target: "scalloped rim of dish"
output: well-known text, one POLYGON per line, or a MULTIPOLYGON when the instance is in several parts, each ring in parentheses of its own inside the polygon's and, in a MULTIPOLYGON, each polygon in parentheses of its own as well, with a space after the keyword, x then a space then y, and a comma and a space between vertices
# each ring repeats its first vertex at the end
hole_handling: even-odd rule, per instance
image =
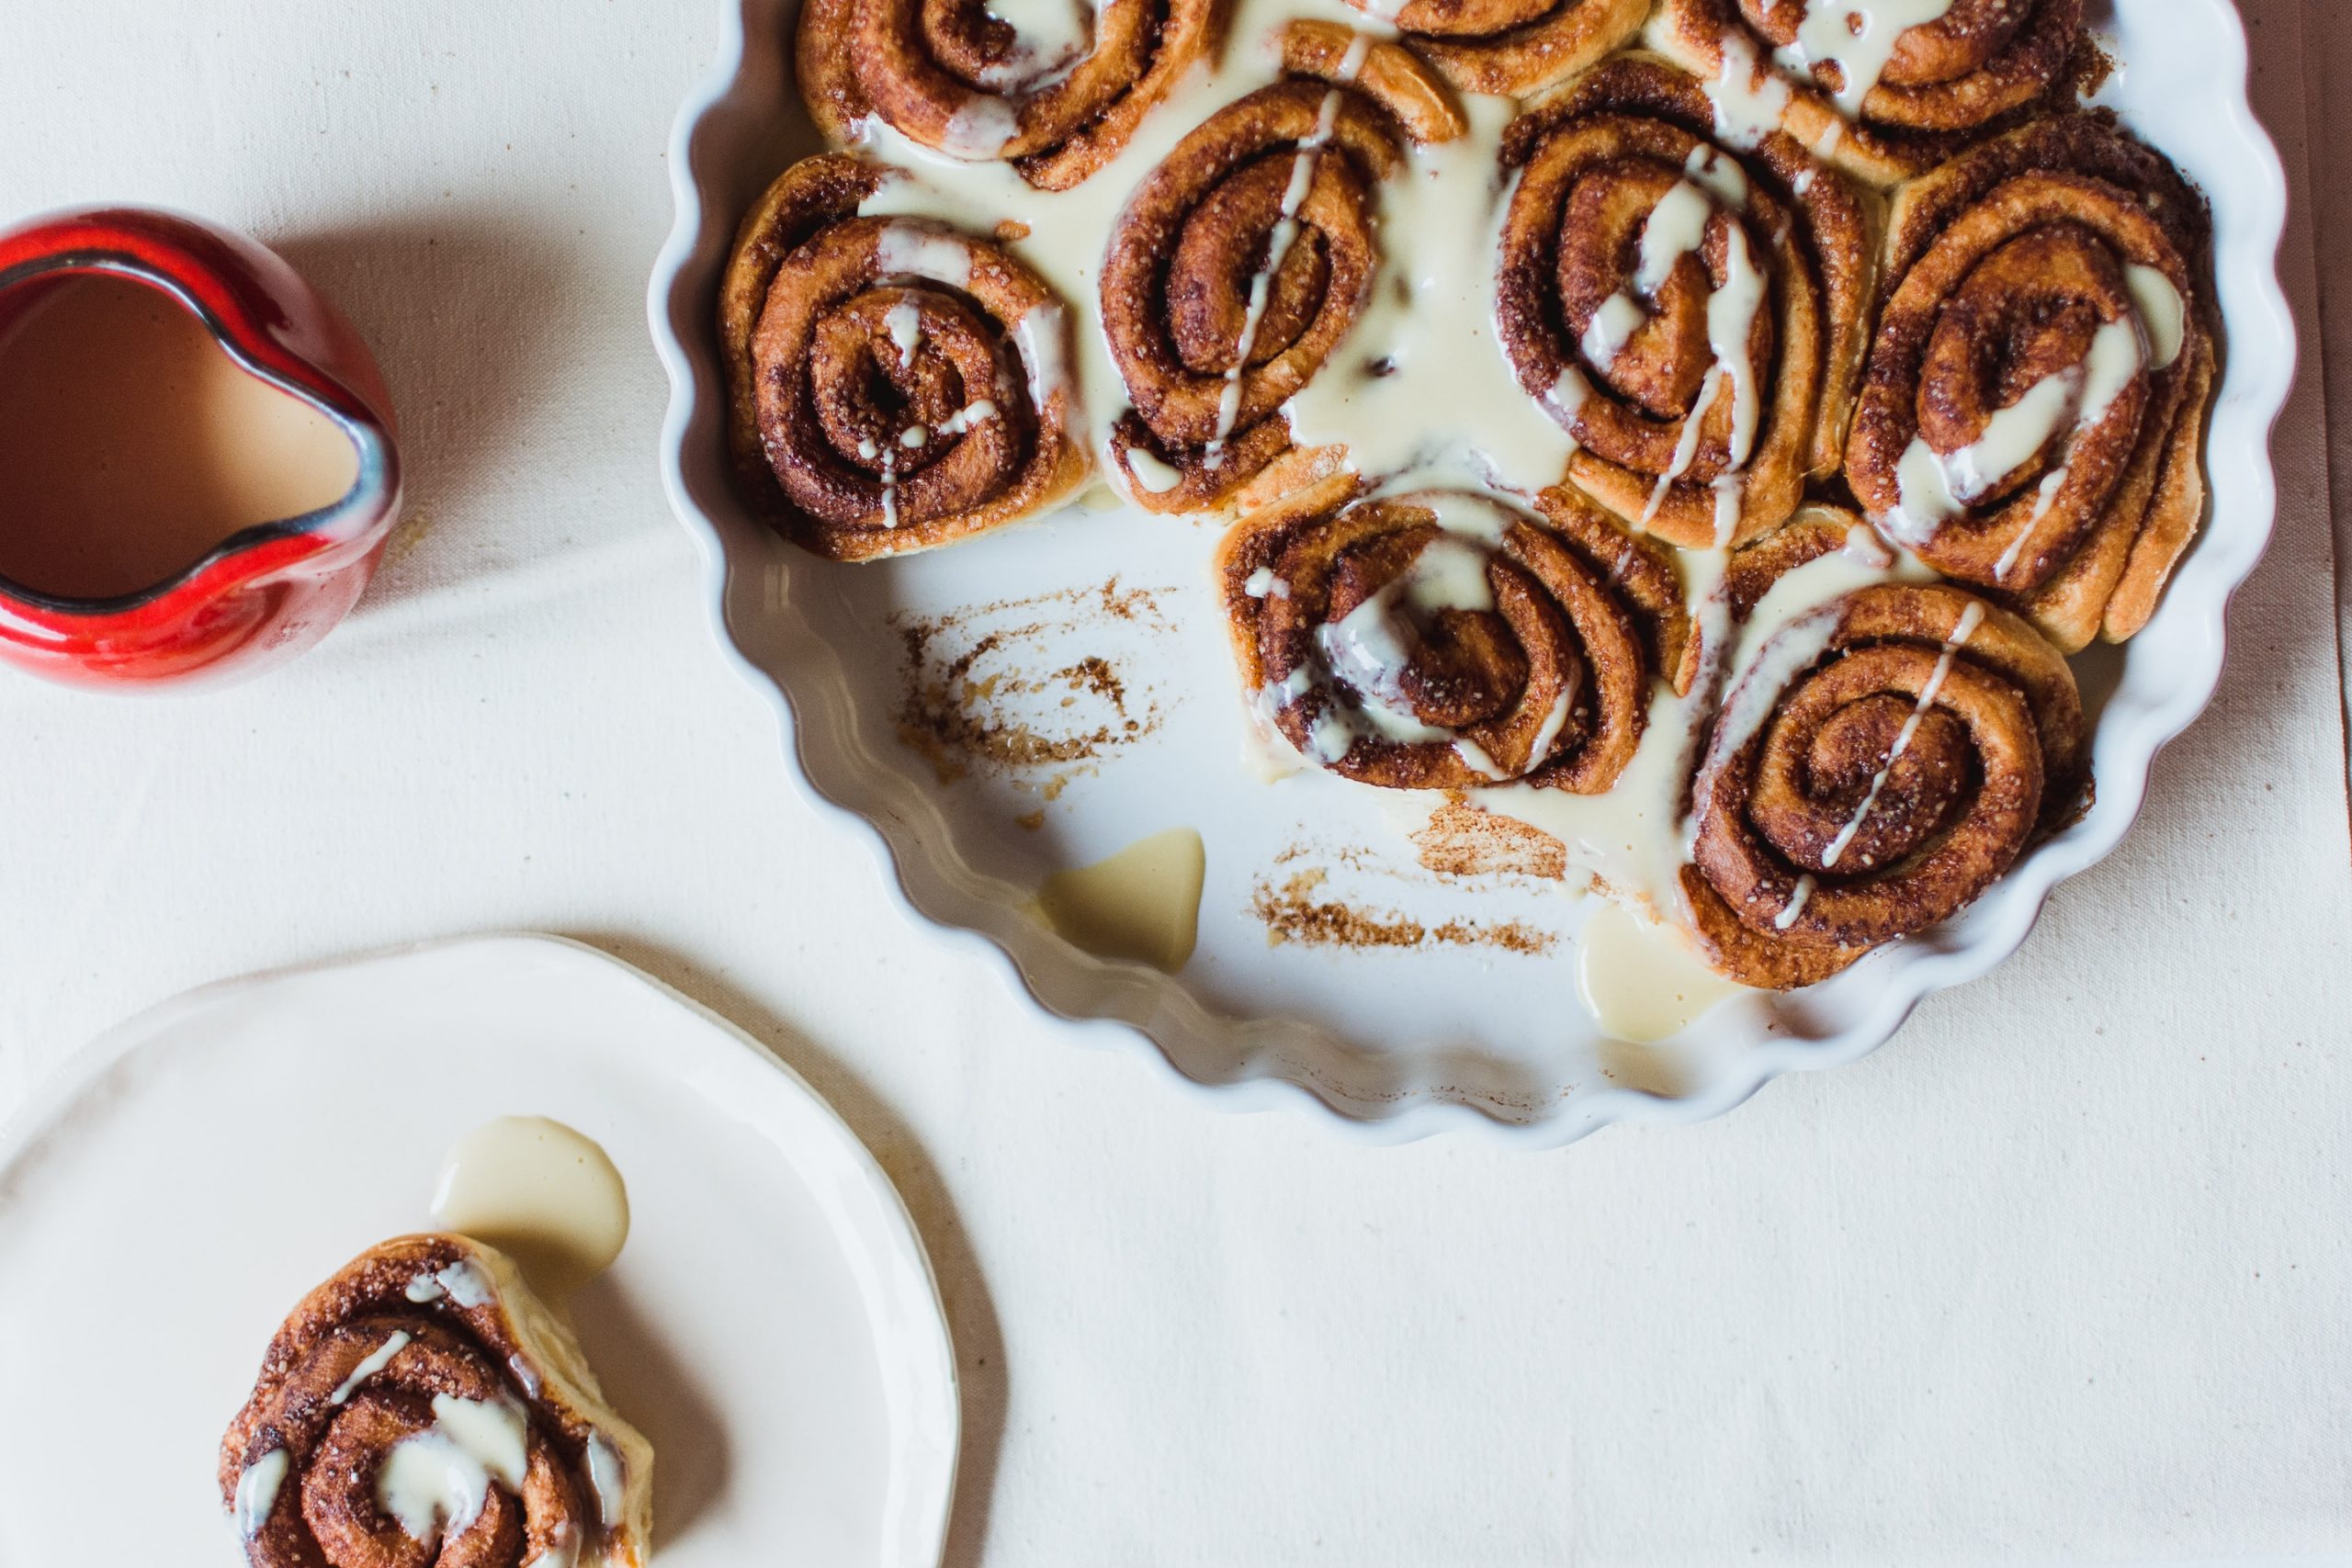
MULTIPOLYGON (((2221 679, 2227 605, 2264 553, 2275 524, 2277 490, 2268 444, 2295 378, 2300 345, 2277 269, 2287 218, 2287 179, 2275 146, 2251 109, 2249 35, 2229 0, 2194 0, 2220 17, 2233 56, 2212 62, 2212 77, 2235 87, 2220 100, 2220 135, 2235 139, 2250 177, 2232 195, 2248 209, 2214 236, 2214 276, 2224 316, 2227 359, 2207 432, 2210 520, 2170 584, 2157 621, 2121 658, 2122 674, 2101 716, 2092 742, 2098 798, 2081 820, 2032 852, 1971 910, 1964 941, 1905 942, 1879 958, 1880 989, 1840 1030, 1819 1039, 1760 1041, 1711 1082, 1672 1096, 1628 1087, 1591 1089, 1520 1122, 1429 1089, 1393 1101, 1357 1100, 1305 1074, 1285 1077, 1271 1054, 1248 1055, 1238 1077, 1214 1082, 1187 1074, 1145 1024, 1110 1017, 1070 1017, 1046 999, 1008 945, 982 931, 949 924, 925 911, 882 828, 819 787, 802 758, 797 694, 752 658, 729 626, 727 598, 734 569, 718 524, 693 499, 684 469, 687 438, 706 409, 725 403, 710 354, 700 374, 684 333, 702 331, 716 275, 695 276, 695 257, 710 234, 732 235, 736 215, 715 211, 695 170, 696 146, 714 119, 751 92, 748 9, 762 0, 718 0, 725 17, 718 61, 678 113, 668 152, 676 220, 652 270, 648 323, 673 391, 662 434, 662 478, 673 509, 700 545, 716 639, 741 674, 769 699, 800 795, 867 846, 895 888, 900 913, 943 949, 979 961, 1073 1042, 1141 1056, 1207 1106, 1232 1112, 1313 1107, 1332 1113, 1321 1120, 1368 1142, 1402 1143, 1453 1130, 1472 1130, 1529 1148, 1559 1147, 1611 1124, 1689 1124, 1726 1113, 1781 1074, 1845 1066, 1884 1044, 1928 995, 1979 978, 2019 950, 2055 886, 2105 860, 2140 814, 2154 755, 2208 706, 2221 679), (2160 679, 2140 645, 2160 632, 2167 640, 2160 679), (2226 492, 2232 525, 2217 525, 2226 492)), ((1319 1043, 1341 1057, 1353 1051, 1334 1031, 1308 1024, 1319 1043)), ((1243 1035, 1272 1021, 1232 1021, 1231 1032, 1243 1035)))

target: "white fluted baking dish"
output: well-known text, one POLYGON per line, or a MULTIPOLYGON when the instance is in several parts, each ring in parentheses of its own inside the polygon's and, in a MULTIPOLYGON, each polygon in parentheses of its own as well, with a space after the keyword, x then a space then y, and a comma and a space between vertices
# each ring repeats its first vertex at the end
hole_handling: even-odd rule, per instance
POLYGON ((882 567, 840 568, 797 553, 750 514, 731 491, 724 447, 725 391, 712 321, 718 283, 739 216, 776 172, 819 146, 789 80, 791 0, 730 0, 723 58, 680 114, 672 152, 678 220, 650 282, 650 325, 673 388, 662 453, 672 504, 705 548, 715 627, 745 674, 772 697, 795 772, 808 792, 886 859, 911 919, 994 966, 1080 1038, 1149 1053, 1232 1109, 1320 1104, 1368 1136, 1398 1139, 1473 1124, 1532 1145, 1555 1145, 1617 1121, 1689 1122, 1725 1111, 1780 1073, 1848 1063, 1883 1043, 1928 993, 1983 976, 2019 947, 2053 886, 2109 854, 2138 814, 2154 753, 2198 716, 2220 677, 2225 604, 2267 543, 2276 499, 2267 440, 2293 378, 2294 334, 2274 268, 2287 203, 2280 164, 2246 101, 2247 37, 2230 0, 2118 0, 2100 30, 2121 66, 2099 95, 2211 196, 2227 359, 2209 434, 2211 515, 2152 625, 2131 644, 2078 660, 2095 721, 2096 805, 1956 919, 1794 997, 1741 996, 1661 1046, 1632 1048, 1602 1038, 1574 1000, 1575 930, 1592 903, 1501 879, 1471 891, 1418 873, 1392 800, 1317 773, 1267 783, 1243 762, 1244 718, 1207 570, 1214 529, 1129 512, 1073 509, 1036 525, 882 567), (1209 861, 1196 956, 1177 977, 1077 953, 1024 911, 1026 897, 1052 870, 1097 859, 1156 830, 1185 824, 1203 832, 1209 861), (962 689, 1040 684, 1048 719, 1105 739, 1060 766, 997 768, 903 740, 900 719, 940 695, 940 668, 969 654, 962 689), (1339 898, 1397 938, 1372 946, 1269 941, 1289 900, 1339 898), (1091 656, 1125 673, 1117 688, 1054 679, 1091 656))

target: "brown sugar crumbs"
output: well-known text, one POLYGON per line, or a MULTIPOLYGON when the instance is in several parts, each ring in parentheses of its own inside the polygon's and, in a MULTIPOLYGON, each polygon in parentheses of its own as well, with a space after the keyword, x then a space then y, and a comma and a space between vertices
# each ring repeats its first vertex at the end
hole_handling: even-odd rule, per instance
POLYGON ((969 606, 933 616, 905 613, 892 618, 901 642, 902 695, 896 719, 901 740, 930 760, 944 784, 977 766, 1003 770, 1062 769, 1046 793, 1052 800, 1075 773, 1159 728, 1161 708, 1148 689, 1140 693, 1106 653, 1091 653, 1068 661, 1067 642, 1089 627, 1123 623, 1150 633, 1168 629, 1152 589, 1125 587, 1115 579, 1102 585, 969 606), (1054 646, 1062 645, 1062 659, 1046 667, 1054 646))
POLYGON ((1252 910, 1268 931, 1270 942, 1365 950, 1432 947, 1487 948, 1537 956, 1551 952, 1557 942, 1554 935, 1519 921, 1476 922, 1453 919, 1431 926, 1395 911, 1373 912, 1319 896, 1328 874, 1317 868, 1293 874, 1280 887, 1261 879, 1253 891, 1252 910))

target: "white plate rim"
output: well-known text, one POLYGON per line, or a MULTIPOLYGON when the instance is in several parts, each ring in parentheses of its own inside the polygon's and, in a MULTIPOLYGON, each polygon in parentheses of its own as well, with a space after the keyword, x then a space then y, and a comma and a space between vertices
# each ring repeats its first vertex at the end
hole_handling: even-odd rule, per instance
MULTIPOLYGON (((1306 1107, 1329 1113, 1320 1120, 1360 1140, 1389 1145, 1465 1129, 1533 1150, 1566 1145, 1611 1124, 1691 1124, 1732 1111, 1781 1074, 1846 1066, 1884 1044, 1928 996, 1983 976, 2021 948, 2055 887, 2110 855, 2142 810, 2154 758, 2209 706, 2222 671, 2228 604, 2261 558, 2275 525, 2277 486, 2268 445, 2295 378, 2300 345, 2277 268, 2287 223, 2288 183, 2277 148, 2252 111, 2250 37, 2232 0, 2164 0, 2205 10, 2218 28, 2225 57, 2207 60, 2222 132, 2236 141, 2246 180, 2231 194, 2245 210, 2234 226, 2215 225, 2213 270, 2226 323, 2227 359, 2207 432, 2210 520, 2169 585, 2160 622, 2172 640, 2162 682, 2141 681, 2130 705, 2109 705, 2093 741, 2099 795, 2085 818, 2036 849, 1972 910, 1964 940, 1904 944, 1862 1018, 1825 1040, 1769 1040, 1748 1048, 1736 1068, 1690 1092, 1669 1096, 1623 1086, 1579 1096, 1572 1108, 1507 1122, 1484 1106, 1424 1092, 1369 1108, 1326 1083, 1276 1067, 1212 1081, 1189 1075, 1146 1023, 1111 1016, 1072 1017, 1046 999, 1009 946, 983 931, 950 924, 922 908, 899 851, 878 822, 826 793, 809 770, 796 693, 753 658, 730 626, 727 604, 734 570, 719 525, 695 498, 686 468, 692 430, 725 401, 712 354, 695 355, 687 341, 704 331, 714 278, 696 278, 697 254, 732 233, 737 215, 714 211, 695 169, 696 142, 708 125, 748 89, 752 15, 761 0, 718 0, 723 18, 718 59, 680 107, 668 152, 675 219, 648 283, 648 324, 673 392, 660 436, 662 479, 673 510, 703 552, 707 607, 720 652, 770 706, 798 795, 875 855, 900 915, 937 947, 980 963, 1072 1042, 1138 1055, 1204 1104, 1233 1112, 1306 1107), (2225 493, 2232 523, 2218 525, 2225 493)), ((1317 1030, 1343 1055, 1346 1043, 1317 1030)))
POLYGON ((72 1052, 0 1126, 0 1195, 7 1192, 14 1169, 69 1112, 137 1052, 167 1036, 175 1024, 221 1004, 322 972, 396 966, 465 951, 494 959, 502 947, 581 964, 603 981, 634 984, 705 1026, 684 1035, 700 1059, 679 1068, 703 1067, 783 1091, 799 1116, 794 1134, 830 1134, 827 1158, 853 1185, 808 1186, 811 1198, 842 1241, 873 1322, 888 1315, 898 1337, 923 1324, 933 1329, 921 1367, 879 1356, 879 1372, 893 1405, 894 1468, 885 1494, 884 1562, 908 1568, 933 1568, 947 1546, 961 1448, 961 1381, 944 1301, 933 1265, 901 1193, 846 1120, 792 1066, 732 1021, 634 966, 582 942, 546 933, 514 931, 423 942, 300 964, 208 983, 144 1009, 72 1052), (944 1394, 937 1406, 926 1409, 919 1393, 926 1382, 944 1394), (846 1210, 853 1196, 869 1205, 864 1224, 853 1221, 846 1210))

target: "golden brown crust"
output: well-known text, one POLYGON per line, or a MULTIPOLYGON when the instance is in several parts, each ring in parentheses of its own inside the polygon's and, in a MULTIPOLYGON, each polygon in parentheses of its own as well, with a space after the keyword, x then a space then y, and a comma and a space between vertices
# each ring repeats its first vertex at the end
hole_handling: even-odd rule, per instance
POLYGON ((719 329, 729 378, 729 440, 743 492, 796 544, 831 559, 865 560, 947 545, 1051 510, 1082 488, 1091 459, 1071 429, 1080 415, 1067 375, 1070 327, 1066 309, 1041 279, 995 244, 917 219, 858 218, 856 206, 890 175, 849 154, 824 154, 793 166, 770 189, 745 221, 721 289, 719 329))
POLYGON ((503 1568, 545 1560, 639 1567, 645 1561, 650 1447, 605 1405, 571 1337, 526 1291, 503 1254, 459 1235, 424 1235, 395 1238, 368 1250, 305 1297, 271 1341, 254 1393, 223 1438, 218 1475, 224 1506, 257 1516, 239 1522, 254 1568, 400 1568, 425 1560, 503 1568), (523 1425, 524 1475, 493 1480, 475 1518, 456 1533, 416 1540, 378 1502, 378 1475, 393 1446, 435 1428, 440 1396, 509 1413, 523 1425), (275 1479, 248 1486, 248 1472, 275 1479))
POLYGON ((1073 60, 1024 60, 1017 32, 973 0, 806 0, 795 51, 803 96, 820 130, 839 148, 860 141, 860 121, 876 116, 910 139, 937 152, 977 161, 1010 160, 1032 185, 1049 191, 1071 188, 1116 157, 1142 119, 1192 65, 1212 53, 1222 37, 1227 9, 1220 0, 1107 0, 1094 8, 1092 47, 1073 60))
POLYGON ((1699 549, 1748 542, 1784 522, 1801 502, 1807 479, 1834 473, 1867 337, 1872 250, 1867 212, 1857 192, 1783 134, 1765 134, 1752 150, 1735 150, 1713 141, 1713 112, 1700 82, 1657 59, 1628 55, 1601 65, 1515 121, 1504 141, 1504 164, 1522 170, 1503 226, 1497 310, 1498 333, 1521 383, 1580 444, 1570 474, 1614 512, 1676 544, 1699 549), (1696 191, 1708 202, 1702 240, 1652 289, 1640 286, 1645 237, 1664 200, 1696 191), (1765 287, 1746 336, 1736 349, 1716 344, 1711 300, 1753 276, 1765 287), (1608 313, 1622 312, 1628 326, 1609 347, 1608 313))
POLYGON ((1512 781, 1578 794, 1602 794, 1614 784, 1640 743, 1658 645, 1671 643, 1680 606, 1669 559, 1570 493, 1545 499, 1553 527, 1487 498, 1437 491, 1370 498, 1352 476, 1336 475, 1242 521, 1221 544, 1217 569, 1243 682, 1261 712, 1305 755, 1342 776, 1381 787, 1467 789, 1512 781))
POLYGON ((1358 318, 1378 269, 1376 185, 1402 167, 1406 140, 1459 136, 1466 123, 1422 63, 1393 44, 1367 44, 1348 71, 1352 33, 1328 24, 1294 23, 1283 39, 1291 76, 1242 96, 1191 132, 1139 186, 1110 236, 1101 281, 1102 329, 1134 408, 1113 434, 1112 458, 1135 501, 1150 511, 1193 512, 1229 510, 1251 482, 1292 448, 1283 405, 1311 380, 1358 318), (1262 304, 1252 310, 1253 285, 1271 267, 1262 304), (1148 454, 1153 474, 1138 473, 1136 453, 1148 454))
POLYGON ((1808 75, 1791 75, 1773 61, 1775 52, 1794 44, 1806 8, 1766 0, 1662 0, 1648 34, 1657 48, 1689 71, 1781 100, 1780 123, 1792 135, 1859 179, 1887 186, 1932 168, 1962 149, 1969 137, 2003 127, 2064 97, 2083 35, 2082 0, 1958 0, 1941 19, 1904 29, 1883 73, 1851 117, 1833 99, 1845 82, 1836 62, 1822 62, 1808 75))
POLYGON ((1564 80, 1602 59, 1633 38, 1649 11, 1650 0, 1408 0, 1398 9, 1370 0, 1348 0, 1359 9, 1383 17, 1396 27, 1406 45, 1430 62, 1451 85, 1463 92, 1518 97, 1530 96, 1564 80))
POLYGON ((1871 516, 1944 574, 2008 595, 2063 650, 2076 651, 2102 631, 2120 641, 2139 628, 2202 517, 2204 492, 2198 463, 2213 370, 2203 209, 2167 163, 2098 115, 2066 115, 2018 129, 1952 162, 1897 196, 1888 242, 1887 296, 1849 446, 1848 479, 1871 516), (2122 329, 2134 344, 2127 372, 2096 407, 2080 386, 2050 439, 2005 475, 1982 475, 1979 491, 1945 499, 1917 475, 1919 448, 1941 457, 1971 449, 2006 412, 2070 378, 2086 387, 2103 331, 2122 329), (2153 275, 2178 299, 2177 322, 2151 320, 2146 302, 2153 275))
POLYGON ((2085 725, 2074 678, 2064 659, 2022 619, 1952 585, 1889 584, 1860 590, 1780 634, 1786 639, 1819 638, 1817 654, 1793 672, 1765 658, 1736 685, 1716 724, 1694 790, 1694 864, 1682 875, 1690 918, 1709 962, 1741 984, 1779 990, 1819 982, 1876 947, 1932 927, 1958 912, 2013 865, 2029 843, 2064 818, 2084 787, 2085 725))

